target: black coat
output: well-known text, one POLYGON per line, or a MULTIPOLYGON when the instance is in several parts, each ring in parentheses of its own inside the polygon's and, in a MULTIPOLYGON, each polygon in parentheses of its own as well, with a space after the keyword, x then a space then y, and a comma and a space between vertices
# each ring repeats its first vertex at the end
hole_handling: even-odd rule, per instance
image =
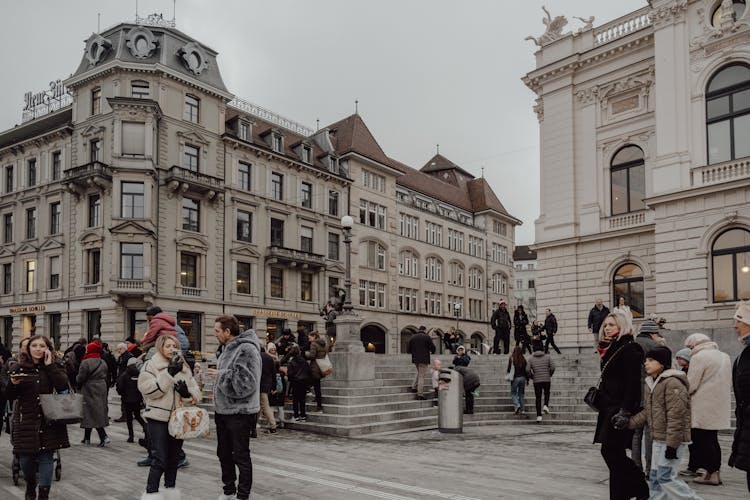
POLYGON ((121 374, 125 372, 127 365, 128 360, 134 357, 131 352, 126 351, 122 354, 121 354, 117 360, 117 373, 118 379, 121 374))
POLYGON ((641 346, 635 342, 632 335, 621 335, 610 347, 602 360, 602 368, 611 359, 603 373, 600 388, 599 412, 594 440, 595 443, 613 443, 621 440, 629 449, 632 438, 632 431, 626 430, 619 431, 614 429, 611 423, 611 418, 622 409, 634 414, 640 409, 642 389, 641 377, 644 355, 641 346))
POLYGON ((509 313, 507 308, 498 307, 494 312, 491 318, 491 326, 496 332, 501 333, 510 333, 511 321, 509 313))
POLYGON ((116 387, 118 394, 120 394, 123 402, 128 403, 141 403, 143 400, 142 395, 137 386, 138 377, 140 373, 136 365, 129 365, 118 377, 116 387))
POLYGON ((456 366, 454 369, 462 374, 464 388, 465 392, 469 392, 473 391, 480 386, 480 378, 477 372, 470 368, 462 366, 456 366))
POLYGON ((435 352, 435 346, 430 337, 426 333, 418 332, 412 336, 409 340, 407 348, 407 353, 410 353, 412 358, 412 363, 417 364, 430 364, 430 355, 435 352))
POLYGON ((309 364, 301 354, 300 355, 289 358, 287 365, 287 375, 291 383, 308 385, 312 383, 312 372, 309 364))
POLYGON ((276 380, 275 376, 276 372, 276 362, 272 356, 265 352, 261 352, 261 369, 260 392, 268 394, 275 386, 276 380))
POLYGON ((515 331, 522 335, 527 333, 526 327, 529 323, 528 317, 525 312, 519 314, 516 310, 513 317, 515 331))
POLYGON ((68 378, 62 365, 54 361, 51 365, 20 366, 19 371, 31 375, 22 379, 21 383, 17 385, 8 382, 5 393, 8 400, 17 400, 18 404, 14 410, 12 422, 12 433, 13 451, 17 454, 36 454, 41 452, 69 447, 67 428, 64 424, 48 425, 44 418, 39 400, 39 394, 50 394, 55 390, 60 391, 68 389, 68 378))
POLYGON ((588 316, 588 320, 587 324, 589 329, 591 329, 593 333, 599 333, 602 324, 607 315, 611 312, 609 310, 606 306, 602 306, 601 312, 595 305, 591 310, 588 316))
POLYGON ((728 464, 739 469, 750 472, 750 347, 746 347, 737 358, 733 366, 733 383, 736 405, 735 413, 736 417, 736 425, 730 458, 728 464))
POLYGON ((544 324, 544 329, 549 337, 553 335, 558 331, 558 326, 556 318, 551 312, 550 314, 546 316, 544 324))

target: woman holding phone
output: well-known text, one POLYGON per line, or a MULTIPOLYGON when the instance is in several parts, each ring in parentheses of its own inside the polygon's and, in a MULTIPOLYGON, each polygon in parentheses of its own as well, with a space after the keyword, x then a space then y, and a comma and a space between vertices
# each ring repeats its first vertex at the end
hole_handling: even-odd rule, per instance
POLYGON ((52 342, 44 336, 36 335, 31 337, 19 354, 18 363, 9 374, 10 380, 5 392, 7 399, 17 401, 12 422, 12 436, 14 453, 18 455, 26 484, 25 500, 34 499, 45 500, 49 498, 53 472, 53 450, 69 447, 67 429, 65 424, 48 424, 44 419, 39 399, 39 394, 47 394, 68 389, 68 380, 64 368, 54 359, 52 342), (38 470, 38 498, 36 493, 37 481, 38 470))

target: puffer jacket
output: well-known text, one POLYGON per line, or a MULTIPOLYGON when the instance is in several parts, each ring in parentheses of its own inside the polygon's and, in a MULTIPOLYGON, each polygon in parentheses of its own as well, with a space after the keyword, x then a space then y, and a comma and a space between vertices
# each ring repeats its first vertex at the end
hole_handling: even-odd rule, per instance
POLYGON ((732 364, 731 359, 728 354, 721 352, 715 342, 706 342, 696 346, 692 351, 689 370, 687 376, 690 386, 690 390, 692 410, 692 428, 715 430, 730 429, 732 364))
POLYGON ((39 400, 39 394, 50 394, 54 391, 61 391, 69 389, 67 376, 65 370, 61 364, 56 361, 49 365, 40 364, 31 366, 21 366, 16 370, 31 375, 23 378, 20 384, 16 385, 9 382, 6 389, 5 394, 9 401, 17 400, 12 419, 12 433, 13 451, 17 454, 36 454, 41 452, 69 447, 67 428, 64 424, 48 425, 44 418, 39 400))
POLYGON ((689 383, 684 372, 674 369, 669 369, 661 373, 654 382, 653 377, 647 377, 644 386, 643 409, 638 413, 630 418, 629 429, 641 428, 648 423, 653 439, 657 441, 664 442, 670 447, 677 448, 683 443, 690 442, 691 410, 689 391, 689 383))
MULTIPOLYGON (((187 363, 183 362, 182 371, 173 376, 169 374, 167 368, 170 360, 163 356, 157 349, 153 357, 145 363, 138 378, 138 388, 144 398, 146 406, 144 416, 153 420, 165 422, 169 421, 171 413, 175 407, 179 396, 176 392, 174 386, 177 381, 181 380, 185 381, 191 396, 197 401, 201 401, 200 389, 194 379, 187 363)), ((190 398, 181 398, 183 404, 187 406, 192 404, 190 398)))
POLYGON ((224 415, 245 414, 253 414, 258 412, 260 408, 260 387, 262 363, 260 353, 260 343, 253 329, 248 329, 225 345, 217 362, 217 374, 214 386, 214 400, 216 413, 224 415))
POLYGON ((527 370, 534 383, 542 383, 551 382, 551 378, 555 371, 555 367, 554 362, 549 354, 546 354, 542 351, 536 350, 528 360, 527 370))
POLYGON ((154 316, 149 323, 147 332, 142 339, 142 347, 145 351, 154 343, 159 336, 164 335, 170 335, 179 340, 176 328, 175 329, 176 319, 162 311, 154 316))
POLYGON ((306 354, 307 359, 311 360, 310 366, 313 379, 322 379, 322 374, 317 362, 314 360, 326 358, 325 357, 328 351, 326 343, 323 339, 319 338, 310 344, 310 350, 306 354))

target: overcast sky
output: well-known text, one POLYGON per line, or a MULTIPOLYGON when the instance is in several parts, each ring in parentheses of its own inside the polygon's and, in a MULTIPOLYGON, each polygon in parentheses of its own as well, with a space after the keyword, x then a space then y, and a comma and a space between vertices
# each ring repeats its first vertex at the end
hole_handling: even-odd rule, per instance
MULTIPOLYGON (((231 93, 314 128, 318 118, 323 127, 353 113, 359 99, 359 112, 387 155, 418 169, 423 166, 441 144, 439 152, 478 177, 482 170, 506 209, 524 223, 516 232, 516 244, 528 244, 534 241, 534 221, 539 213, 538 123, 532 108, 535 96, 519 79, 534 67, 534 43, 523 38, 544 32, 542 5, 546 3, 552 15, 566 15, 573 31, 582 24, 572 17, 596 16, 595 27, 646 5, 646 0, 525 0, 521 1, 497 0, 177 0, 176 27, 219 52, 220 71, 231 93)), ((2 2, 0 9, 0 67, 4 68, 0 106, 0 129, 5 130, 20 122, 24 92, 45 90, 49 81, 70 76, 81 60, 85 40, 97 27, 97 13, 101 13, 101 29, 135 18, 136 0, 28 0, 2 2)), ((161 11, 166 19, 172 17, 173 0, 138 0, 140 15, 161 11)))

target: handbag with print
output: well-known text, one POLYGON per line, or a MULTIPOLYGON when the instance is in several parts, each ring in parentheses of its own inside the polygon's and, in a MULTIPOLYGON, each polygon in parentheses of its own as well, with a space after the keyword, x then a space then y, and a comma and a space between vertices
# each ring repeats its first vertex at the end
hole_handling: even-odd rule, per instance
POLYGON ((210 424, 208 412, 204 409, 197 406, 183 406, 180 401, 172 412, 168 424, 168 433, 176 439, 190 439, 204 436, 208 434, 210 424))

